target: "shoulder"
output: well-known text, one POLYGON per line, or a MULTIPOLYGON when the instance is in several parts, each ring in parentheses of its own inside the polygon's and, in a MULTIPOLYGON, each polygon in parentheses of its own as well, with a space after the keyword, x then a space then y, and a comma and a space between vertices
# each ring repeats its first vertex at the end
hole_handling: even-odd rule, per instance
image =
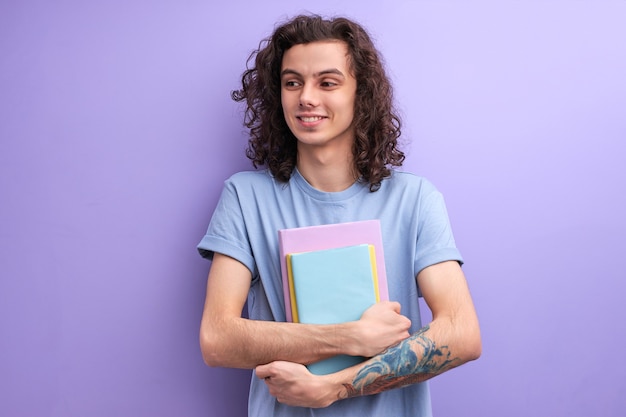
POLYGON ((438 205, 440 201, 443 201, 443 195, 430 180, 422 176, 414 174, 409 172, 393 170, 391 176, 387 177, 381 184, 381 188, 377 191, 370 194, 380 194, 371 198, 383 201, 387 204, 396 207, 398 211, 405 210, 409 213, 413 213, 422 211, 433 205, 438 205))
POLYGON ((244 171, 238 172, 230 176, 225 182, 226 188, 232 188, 241 190, 250 189, 255 189, 259 187, 263 188, 268 187, 273 187, 278 181, 272 176, 268 170, 264 169, 263 170, 249 171, 244 171))
POLYGON ((226 181, 228 183, 239 184, 243 184, 263 182, 269 181, 273 179, 267 169, 258 170, 241 171, 231 175, 226 181))
POLYGON ((261 170, 237 172, 224 181, 223 191, 223 195, 236 200, 243 204, 251 204, 255 206, 260 203, 269 204, 273 201, 280 201, 286 193, 285 192, 289 187, 288 183, 283 183, 278 180, 266 169, 261 170))
POLYGON ((391 192, 416 193, 422 196, 426 196, 434 193, 438 193, 438 191, 434 184, 426 178, 409 172, 394 170, 393 169, 391 175, 383 181, 381 189, 387 189, 391 192))

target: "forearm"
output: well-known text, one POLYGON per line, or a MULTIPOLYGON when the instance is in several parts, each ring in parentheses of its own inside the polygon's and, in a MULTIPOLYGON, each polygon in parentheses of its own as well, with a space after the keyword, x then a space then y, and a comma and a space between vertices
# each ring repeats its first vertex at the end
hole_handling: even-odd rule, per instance
POLYGON ((359 320, 345 323, 328 325, 315 325, 253 320, 245 319, 235 315, 234 311, 229 314, 216 314, 209 309, 205 312, 201 326, 201 345, 205 362, 212 366, 251 368, 274 361, 287 361, 302 364, 307 364, 340 354, 356 356, 372 357, 409 336, 410 320, 400 314, 400 304, 393 302, 380 302, 369 308, 359 320))
POLYGON ((407 339, 365 362, 349 369, 345 370, 343 374, 337 374, 342 386, 339 390, 338 399, 364 395, 376 394, 388 390, 424 381, 469 361, 477 358, 480 354, 480 338, 477 328, 460 328, 442 323, 434 322, 420 330, 407 339))
POLYGON ((229 318, 210 323, 203 323, 200 337, 203 356, 206 363, 211 366, 217 366, 239 368, 253 368, 261 364, 279 360, 307 364, 339 354, 350 354, 356 344, 356 322, 333 325, 313 325, 253 320, 242 318, 229 318))
POLYGON ((379 393, 386 390, 424 381, 471 360, 477 359, 481 353, 481 340, 478 320, 464 275, 457 261, 447 261, 427 267, 418 274, 418 284, 427 303, 433 314, 433 321, 407 339, 365 362, 359 367, 353 367, 346 371, 353 373, 343 375, 343 387, 339 392, 340 398, 379 393))
POLYGON ((326 407, 339 400, 357 396, 375 394, 391 389, 423 381, 477 357, 479 353, 479 338, 462 336, 467 343, 465 348, 459 344, 462 340, 453 335, 441 337, 438 333, 437 323, 433 323, 367 361, 360 364, 329 375, 312 375, 304 366, 290 362, 278 361, 257 367, 256 376, 265 380, 271 394, 280 402, 288 405, 313 408, 326 407))
MULTIPOLYGON (((364 327, 352 323, 324 326, 306 325, 247 319, 241 317, 243 308, 250 289, 251 273, 244 265, 232 258, 216 253, 209 274, 207 285, 207 294, 200 329, 200 346, 205 362, 211 366, 217 366, 243 368, 253 368, 258 365, 277 360, 284 360, 302 363, 308 363, 342 353, 348 353, 359 341, 354 328, 364 327)), ((375 353, 381 351, 393 343, 389 343, 375 353)))
POLYGON ((479 357, 481 352, 481 339, 478 321, 462 271, 457 262, 445 262, 424 269, 419 275, 419 284, 425 299, 433 314, 433 321, 409 337, 400 339, 385 350, 362 363, 329 375, 312 375, 304 366, 288 362, 274 362, 256 368, 257 377, 264 379, 272 394, 283 404, 305 407, 325 407, 338 400, 356 396, 376 394, 384 391, 427 380, 448 370, 479 357))

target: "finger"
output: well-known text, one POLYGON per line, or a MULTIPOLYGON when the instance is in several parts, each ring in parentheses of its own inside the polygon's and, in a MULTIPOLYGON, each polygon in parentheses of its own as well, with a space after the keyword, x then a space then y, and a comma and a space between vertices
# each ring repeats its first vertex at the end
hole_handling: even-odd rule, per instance
POLYGON ((401 310, 401 306, 399 302, 394 301, 390 301, 389 304, 391 306, 392 310, 398 314, 400 314, 401 310))
POLYGON ((255 368, 255 370, 256 376, 260 379, 265 379, 270 378, 273 374, 271 371, 271 367, 268 365, 260 365, 255 368))

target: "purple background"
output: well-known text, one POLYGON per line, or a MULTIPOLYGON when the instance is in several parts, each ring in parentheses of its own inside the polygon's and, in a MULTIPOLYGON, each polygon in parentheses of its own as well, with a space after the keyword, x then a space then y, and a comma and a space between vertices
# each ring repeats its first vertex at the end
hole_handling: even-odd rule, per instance
MULTIPOLYGON (((244 416, 246 407, 248 371, 205 368, 196 342, 208 265, 194 249, 205 230, 225 177, 248 166, 240 108, 229 99, 249 53, 272 29, 275 21, 305 10, 291 1, 146 1, 3 1, 0 7, 0 412, 4 416, 244 416)), ((624 416, 626 284, 624 278, 626 114, 626 1, 397 1, 392 3, 320 0, 314 11, 326 14, 347 14, 369 27, 386 59, 404 118, 408 169, 428 177, 444 192, 482 325, 484 348, 482 359, 432 381, 434 408, 438 416, 624 416)))

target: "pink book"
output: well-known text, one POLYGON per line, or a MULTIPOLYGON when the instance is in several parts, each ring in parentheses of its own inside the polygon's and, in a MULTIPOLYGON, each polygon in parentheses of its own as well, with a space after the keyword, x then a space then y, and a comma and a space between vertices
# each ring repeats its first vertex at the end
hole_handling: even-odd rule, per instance
POLYGON ((389 299, 383 249, 381 228, 379 220, 360 221, 278 230, 281 267, 286 318, 289 322, 293 321, 287 264, 286 259, 288 254, 336 248, 364 244, 374 245, 380 300, 385 301, 389 299))

